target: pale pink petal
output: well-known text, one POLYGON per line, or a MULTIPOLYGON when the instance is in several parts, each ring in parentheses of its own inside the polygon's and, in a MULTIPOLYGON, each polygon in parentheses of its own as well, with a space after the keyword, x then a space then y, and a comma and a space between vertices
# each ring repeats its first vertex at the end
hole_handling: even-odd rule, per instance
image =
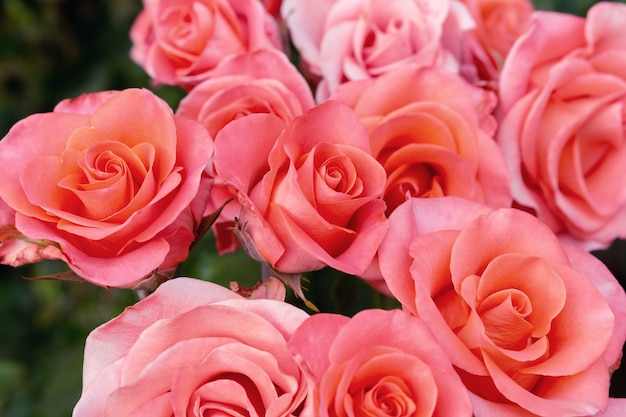
POLYGON ((138 305, 130 307, 123 312, 117 320, 109 322, 99 327, 91 333, 87 339, 85 351, 85 361, 83 367, 83 380, 85 386, 91 383, 99 372, 116 360, 126 355, 141 333, 150 325, 161 319, 170 317, 203 305, 232 298, 241 297, 225 288, 215 284, 210 284, 199 280, 187 278, 176 278, 175 280, 163 282, 153 294, 138 305))
POLYGON ((530 81, 534 67, 563 56, 572 49, 584 45, 584 36, 583 29, 585 22, 583 18, 563 13, 547 12, 534 12, 531 28, 519 38, 512 48, 502 70, 500 78, 500 104, 502 112, 508 112, 513 106, 525 93, 531 85, 530 81))

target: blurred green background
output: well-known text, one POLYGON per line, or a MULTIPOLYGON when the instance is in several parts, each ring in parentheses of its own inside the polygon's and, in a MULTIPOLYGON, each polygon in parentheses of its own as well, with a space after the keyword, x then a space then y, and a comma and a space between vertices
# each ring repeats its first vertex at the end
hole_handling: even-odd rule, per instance
MULTIPOLYGON (((151 88, 148 76, 127 57, 130 46, 128 31, 141 6, 140 0, 0 0, 0 138, 17 121, 33 113, 50 111, 60 100, 87 92, 134 87, 151 88)), ((91 330, 117 315, 127 306, 137 301, 137 296, 130 290, 108 290, 86 284, 52 281, 33 281, 22 278, 44 275, 60 271, 62 266, 51 261, 16 269, 0 265, 0 417, 68 417, 80 394, 84 340, 91 330)), ((376 293, 359 280, 325 269, 309 275, 307 296, 323 311, 332 311, 350 315, 365 307, 391 307, 393 303, 376 293)), ((215 255, 211 235, 196 247, 189 260, 179 268, 178 274, 215 281, 227 286, 232 279, 251 286, 259 275, 260 267, 241 252, 222 257, 215 255)), ((619 241, 608 250, 597 254, 622 282, 626 282, 626 242, 619 241)), ((584 15, 594 1, 556 1, 536 1, 536 7, 584 15)), ((175 108, 184 92, 172 86, 152 89, 175 108)), ((613 396, 626 397, 626 371, 614 374, 613 396)))

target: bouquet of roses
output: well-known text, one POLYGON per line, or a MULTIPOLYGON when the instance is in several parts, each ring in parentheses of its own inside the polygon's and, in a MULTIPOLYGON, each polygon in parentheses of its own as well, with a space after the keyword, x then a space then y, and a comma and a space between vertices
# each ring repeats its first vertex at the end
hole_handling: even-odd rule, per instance
POLYGON ((158 85, 180 85, 187 93, 175 110, 150 90, 136 88, 90 93, 61 101, 51 112, 31 115, 18 122, 0 142, 0 263, 17 267, 45 260, 61 260, 69 270, 46 278, 85 281, 99 286, 135 289, 143 299, 95 330, 86 339, 82 392, 73 416, 618 416, 626 414, 626 399, 608 398, 612 372, 619 368, 626 335, 626 293, 605 265, 589 252, 626 237, 626 4, 605 2, 595 4, 584 18, 564 13, 535 11, 528 0, 146 0, 131 29, 132 57, 158 85), (389 300, 386 308, 370 305, 351 316, 320 310, 306 293, 323 271, 358 277, 389 300), (240 249, 261 265, 257 283, 249 288, 233 279, 229 287, 176 274, 193 250, 226 254, 240 249), (214 236, 215 250, 202 244, 205 233, 214 236))

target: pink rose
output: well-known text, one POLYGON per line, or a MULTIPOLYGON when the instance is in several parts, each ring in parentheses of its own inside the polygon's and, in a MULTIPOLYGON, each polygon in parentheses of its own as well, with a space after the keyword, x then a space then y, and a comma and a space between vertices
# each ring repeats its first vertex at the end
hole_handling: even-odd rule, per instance
POLYGON ((147 90, 130 89, 82 95, 77 99, 61 101, 52 113, 32 115, 17 123, 0 143, 0 196, 15 212, 15 228, 28 240, 59 247, 63 259, 77 275, 97 285, 119 287, 133 287, 159 270, 168 271, 186 258, 208 198, 209 178, 204 173, 212 151, 212 141, 200 123, 176 117, 166 103, 147 90))
POLYGON ((207 78, 220 61, 231 55, 263 48, 272 48, 281 49, 278 25, 274 18, 267 12, 259 0, 144 0, 144 8, 137 18, 131 29, 130 34, 133 44, 130 54, 132 59, 140 65, 157 82, 167 84, 179 85, 189 89, 199 82, 207 78))
POLYGON ((283 0, 281 14, 288 28, 292 40, 307 68, 313 75, 323 79, 316 93, 318 101, 322 101, 339 85, 346 81, 374 78, 392 69, 408 64, 418 64, 422 66, 441 65, 458 72, 459 68, 458 58, 451 49, 460 47, 460 36, 473 25, 469 13, 458 13, 464 7, 460 3, 451 8, 450 0, 427 0, 423 1, 407 0, 327 0, 319 1, 297 0, 283 0), (448 32, 444 34, 444 24, 448 19, 448 32))
POLYGON ((83 374, 83 392, 73 412, 73 417, 126 416, 171 416, 244 415, 257 417, 266 416, 296 416, 305 411, 300 408, 306 396, 306 382, 287 346, 287 340, 308 314, 280 300, 248 300, 216 284, 188 278, 176 278, 163 284, 152 294, 109 322, 94 330, 87 338, 83 374))
POLYGON ((626 20, 626 5, 617 3, 599 3, 590 9, 586 19, 564 14, 537 12, 530 30, 520 38, 511 51, 503 67, 500 93, 502 117, 498 138, 511 172, 513 197, 522 206, 533 212, 561 237, 586 249, 606 248, 616 237, 626 237, 626 141, 623 108, 626 102, 626 76, 620 63, 626 61, 626 35, 622 22, 626 20))
MULTIPOLYGON (((221 62, 213 72, 211 78, 197 85, 181 102, 177 111, 178 115, 200 121, 214 138, 222 127, 231 121, 250 114, 263 113, 274 114, 287 123, 315 105, 310 88, 302 76, 283 53, 273 50, 259 50, 251 53, 236 55, 221 62)), ((234 200, 225 206, 213 228, 216 237, 217 247, 220 253, 230 252, 239 246, 233 235, 234 219, 242 208, 234 200)), ((207 210, 212 213, 233 196, 218 183, 211 191, 211 203, 207 210)), ((241 140, 248 141, 247 135, 241 140)))
POLYGON ((466 391, 454 371, 447 356, 426 325, 420 320, 401 311, 365 310, 356 314, 352 319, 334 314, 317 314, 307 319, 294 333, 289 342, 290 348, 310 378, 310 395, 314 401, 313 415, 317 417, 354 416, 452 416, 459 417, 472 415, 471 405, 466 391))
POLYGON ((386 230, 385 203, 380 199, 385 183, 385 169, 371 156, 367 132, 350 109, 336 102, 327 102, 312 109, 295 119, 285 127, 285 122, 272 114, 253 114, 229 123, 216 135, 214 161, 216 183, 222 182, 232 189, 242 206, 239 222, 239 233, 243 238, 244 246, 252 256, 267 263, 276 270, 286 273, 298 273, 319 269, 327 265, 344 272, 358 274, 368 266, 386 230))
POLYGON ((626 334, 626 296, 623 289, 602 263, 590 254, 574 247, 562 245, 549 228, 533 216, 518 209, 491 209, 463 199, 446 197, 439 199, 412 199, 396 209, 389 218, 390 229, 379 250, 380 268, 390 289, 406 310, 424 320, 447 352, 471 396, 475 416, 589 416, 607 408, 610 372, 618 366, 626 334))

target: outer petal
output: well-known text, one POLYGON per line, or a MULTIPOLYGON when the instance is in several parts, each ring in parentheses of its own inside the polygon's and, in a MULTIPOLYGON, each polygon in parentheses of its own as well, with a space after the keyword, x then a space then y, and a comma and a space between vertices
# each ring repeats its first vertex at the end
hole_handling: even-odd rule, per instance
POLYGON ((614 4, 610 2, 599 2, 589 9, 585 31, 585 36, 588 43, 595 46, 599 50, 622 49, 626 48, 626 37, 621 29, 620 23, 626 16, 626 8, 618 4, 614 4))
POLYGON ((331 363, 328 353, 333 345, 335 338, 342 328, 351 320, 347 317, 336 314, 321 313, 313 315, 302 323, 289 339, 289 347, 292 352, 302 364, 302 368, 306 371, 311 381, 311 390, 320 383, 323 373, 327 370, 331 363))
POLYGON ((602 262, 581 249, 570 245, 563 245, 566 251, 573 268, 578 272, 589 280, 602 295, 607 302, 614 315, 614 326, 610 343, 604 355, 606 365, 613 370, 619 366, 622 355, 622 349, 626 340, 626 295, 624 289, 602 262))
MULTIPOLYGON (((384 278, 391 291, 404 306, 412 306, 415 298, 415 292, 410 274, 411 266, 413 261, 407 248, 416 237, 444 229, 460 229, 465 223, 478 216, 487 213, 489 209, 477 203, 456 197, 445 197, 433 199, 411 199, 396 208, 389 218, 389 229, 385 238, 381 244, 378 253, 381 271, 384 278)), ((418 311, 412 311, 415 315, 418 311)))
POLYGON ((275 167, 282 161, 282 148, 286 143, 298 145, 303 153, 310 151, 314 146, 320 143, 329 143, 340 144, 354 147, 370 153, 370 145, 365 127, 358 119, 353 110, 336 101, 330 101, 315 107, 300 117, 296 118, 280 138, 275 152, 270 155, 270 166, 275 167))
POLYGON ((297 29, 291 31, 290 36, 305 60, 311 63, 315 63, 318 56, 324 29, 324 21, 327 14, 330 9, 338 0, 322 0, 314 2, 310 2, 301 0, 283 0, 281 7, 281 15, 283 19, 289 26, 297 29))
POLYGON ((288 59, 285 54, 275 50, 269 49, 261 49, 245 54, 237 55, 223 61, 219 65, 215 70, 212 76, 213 77, 243 73, 249 74, 256 78, 276 78, 298 97, 303 106, 301 110, 306 111, 315 105, 310 88, 302 76, 288 59))
POLYGON ((126 355, 141 333, 153 323, 161 319, 165 318, 191 310, 199 306, 234 298, 240 298, 240 296, 223 287, 198 280, 189 278, 176 278, 175 281, 168 281, 160 285, 157 291, 137 305, 127 308, 115 321, 111 321, 99 327, 88 336, 85 349, 85 361, 83 367, 83 385, 88 386, 98 374, 116 360, 126 355))
POLYGON ((218 178, 231 185, 242 193, 248 193, 251 189, 262 177, 268 168, 266 156, 274 146, 277 138, 285 126, 283 121, 272 115, 262 114, 254 114, 238 120, 234 123, 230 123, 221 130, 215 140, 214 165, 218 178), (254 140, 242 142, 249 136, 250 132, 258 132, 254 140), (247 167, 242 171, 239 167, 241 166, 247 167))
MULTIPOLYGON (((388 226, 384 215, 385 205, 383 201, 378 200, 369 202, 356 213, 351 220, 351 227, 350 232, 354 237, 350 242, 348 247, 339 255, 331 254, 322 246, 324 242, 317 242, 314 237, 306 233, 288 217, 284 216, 282 218, 288 234, 280 237, 286 238, 291 237, 297 242, 307 255, 314 257, 308 270, 318 269, 327 265, 344 272, 357 275, 363 273, 369 265, 376 252, 379 243, 384 238, 388 226), (317 267, 313 266, 317 263, 317 267)), ((286 272, 302 272, 303 259, 280 259, 275 262, 276 269, 286 272)), ((262 255, 267 249, 271 249, 270 253, 274 251, 273 248, 258 248, 262 255)))
POLYGON ((533 70, 543 64, 562 57, 571 50, 584 45, 584 36, 583 28, 586 20, 576 16, 560 13, 539 11, 534 13, 531 29, 521 36, 512 48, 503 66, 500 78, 500 108, 505 114, 533 85, 533 70))

